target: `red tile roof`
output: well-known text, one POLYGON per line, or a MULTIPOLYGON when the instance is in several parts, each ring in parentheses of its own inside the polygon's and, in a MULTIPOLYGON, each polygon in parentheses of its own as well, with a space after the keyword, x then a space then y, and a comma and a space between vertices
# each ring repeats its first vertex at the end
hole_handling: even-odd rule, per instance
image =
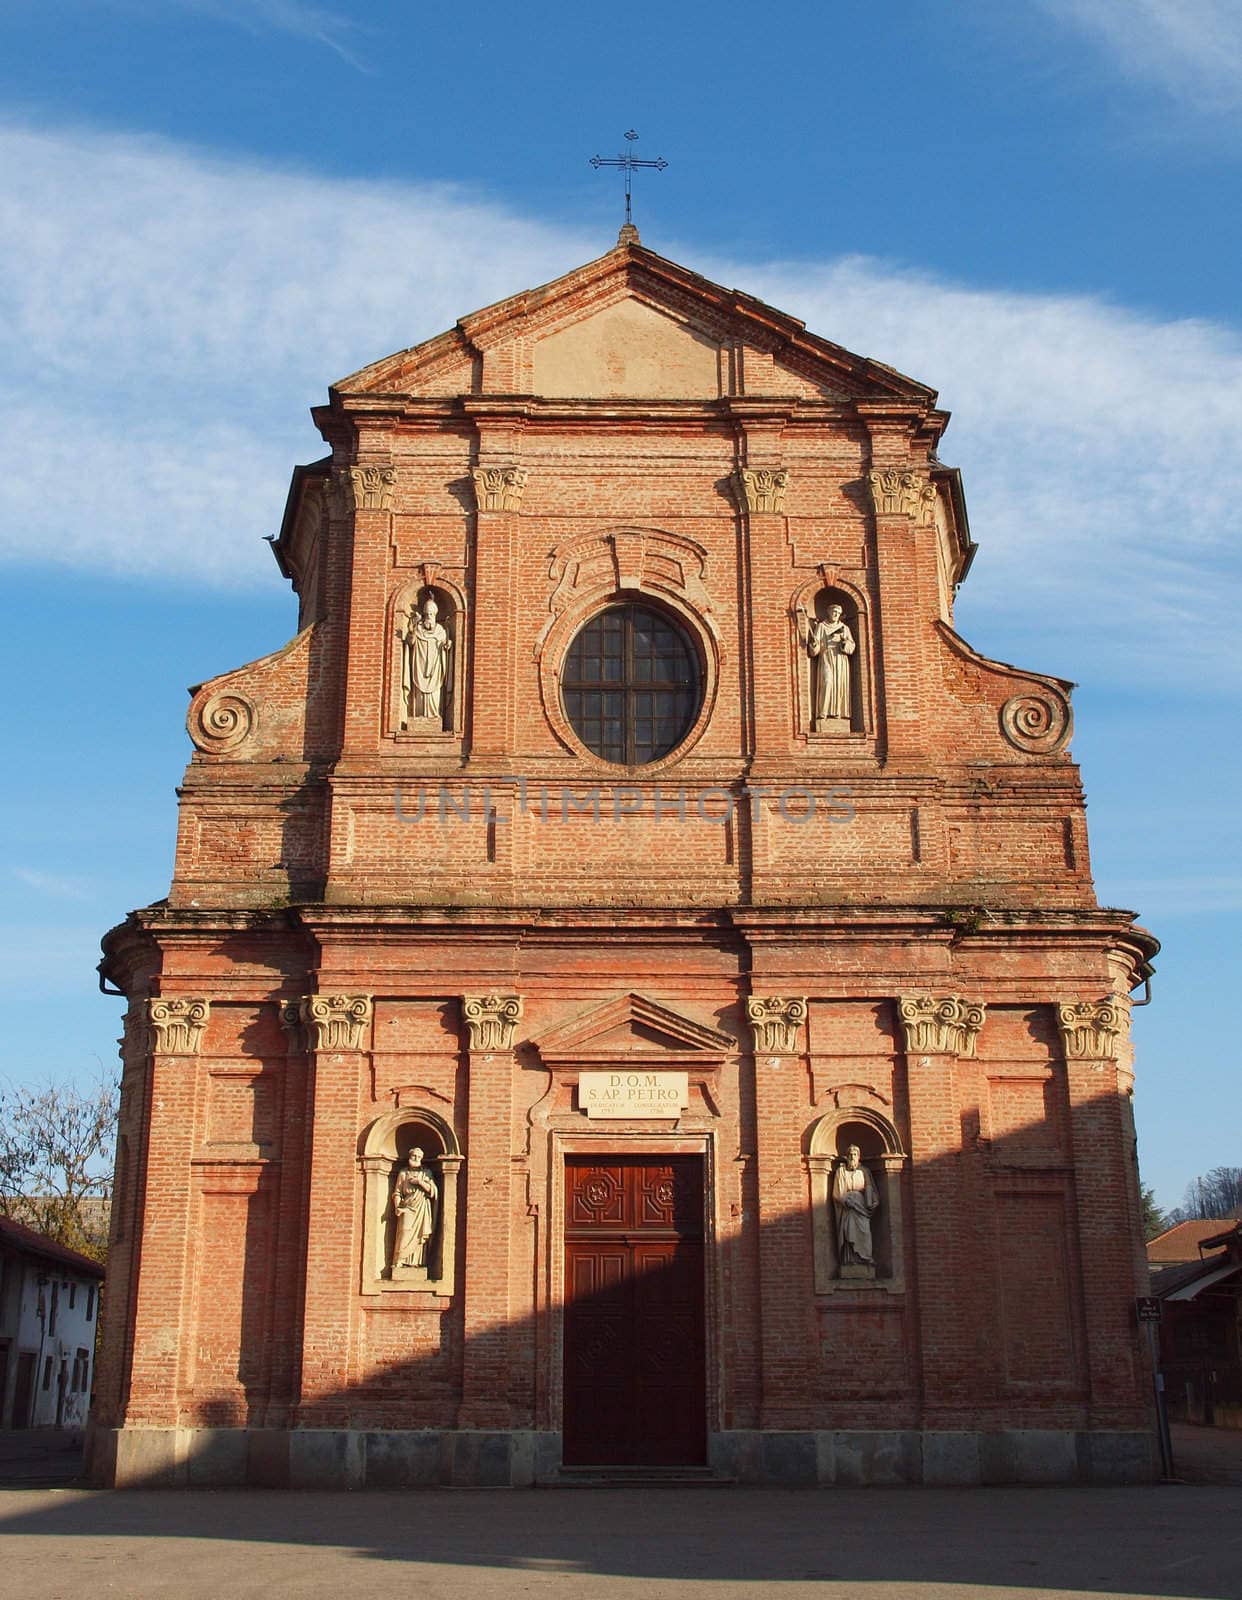
POLYGON ((1229 1220, 1215 1219, 1197 1219, 1181 1222, 1166 1230, 1148 1242, 1146 1247, 1148 1260, 1152 1265, 1197 1261, 1200 1257, 1200 1245, 1206 1240, 1217 1238, 1230 1227, 1229 1220))
POLYGON ((86 1275, 101 1279, 105 1278, 105 1270, 99 1263, 84 1255, 47 1237, 24 1225, 9 1218, 0 1217, 0 1245, 8 1245, 22 1253, 37 1256, 86 1275))

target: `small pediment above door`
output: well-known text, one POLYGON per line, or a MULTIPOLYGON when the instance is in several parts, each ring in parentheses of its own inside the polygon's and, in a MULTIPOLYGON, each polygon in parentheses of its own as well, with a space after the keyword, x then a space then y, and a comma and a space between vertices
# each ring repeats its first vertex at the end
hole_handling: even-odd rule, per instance
POLYGON ((738 1050, 737 1042, 731 1035, 704 1025, 640 995, 630 992, 570 1017, 533 1041, 545 1065, 580 1065, 623 1062, 654 1067, 716 1067, 738 1050))

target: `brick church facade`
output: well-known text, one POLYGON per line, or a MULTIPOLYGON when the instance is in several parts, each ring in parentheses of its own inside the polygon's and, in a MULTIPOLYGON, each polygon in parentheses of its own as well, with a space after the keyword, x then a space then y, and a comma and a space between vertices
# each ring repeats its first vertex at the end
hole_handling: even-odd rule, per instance
POLYGON ((1149 1387, 1132 1312, 1146 1281, 1135 1170, 1128 996, 1148 975, 1156 941, 1092 893, 1080 776, 1069 754, 1071 684, 982 657, 953 630, 954 595, 973 558, 960 476, 935 454, 947 417, 927 387, 810 334, 799 321, 658 257, 626 229, 615 250, 552 284, 464 317, 451 331, 342 380, 314 415, 331 455, 296 471, 274 554, 299 597, 299 632, 284 648, 195 690, 172 890, 107 934, 102 974, 128 997, 117 1185, 90 1468, 98 1483, 523 1484, 636 1468, 784 1483, 1130 1481, 1152 1475, 1149 1387))

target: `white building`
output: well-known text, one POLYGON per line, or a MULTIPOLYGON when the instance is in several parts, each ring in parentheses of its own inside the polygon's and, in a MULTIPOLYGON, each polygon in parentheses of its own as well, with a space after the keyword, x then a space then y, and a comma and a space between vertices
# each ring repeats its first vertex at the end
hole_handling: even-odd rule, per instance
POLYGON ((99 1298, 105 1271, 98 1263, 10 1219, 0 1217, 0 1428, 84 1427, 89 1410, 99 1298))

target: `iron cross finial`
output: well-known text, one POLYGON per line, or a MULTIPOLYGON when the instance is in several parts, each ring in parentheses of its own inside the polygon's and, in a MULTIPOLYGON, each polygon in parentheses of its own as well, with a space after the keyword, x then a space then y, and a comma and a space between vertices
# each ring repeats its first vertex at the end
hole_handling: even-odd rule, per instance
POLYGON ((636 131, 632 129, 626 132, 624 136, 631 146, 616 158, 606 158, 596 155, 589 162, 597 170, 601 167, 619 167, 624 173, 625 219, 621 237, 626 237, 626 230, 630 230, 633 238, 637 237, 632 220, 632 174, 638 168, 664 170, 669 163, 662 157, 651 160, 637 158, 633 151, 633 145, 639 137, 636 131))

